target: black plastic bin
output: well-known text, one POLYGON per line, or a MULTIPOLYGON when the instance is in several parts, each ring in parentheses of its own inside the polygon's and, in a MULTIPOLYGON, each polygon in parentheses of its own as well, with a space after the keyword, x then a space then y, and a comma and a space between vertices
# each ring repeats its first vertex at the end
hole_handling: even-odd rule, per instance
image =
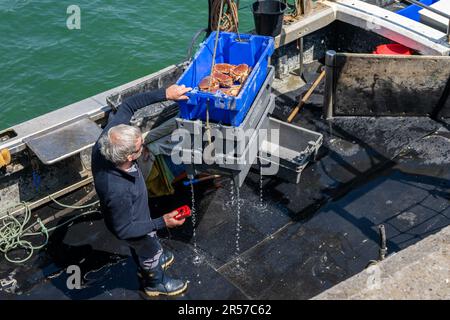
POLYGON ((280 1, 266 0, 264 1, 257 1, 252 4, 252 8, 254 19, 256 32, 258 35, 262 35, 276 37, 281 33, 282 26, 284 13, 288 5, 280 1))

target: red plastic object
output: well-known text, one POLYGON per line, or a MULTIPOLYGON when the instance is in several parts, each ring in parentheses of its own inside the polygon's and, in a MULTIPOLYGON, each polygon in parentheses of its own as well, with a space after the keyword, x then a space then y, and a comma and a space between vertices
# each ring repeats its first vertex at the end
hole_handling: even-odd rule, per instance
POLYGON ((179 212, 178 213, 174 218, 178 220, 180 220, 184 218, 189 217, 191 215, 191 211, 189 207, 190 206, 185 205, 181 207, 175 210, 175 211, 179 212))
POLYGON ((412 55, 413 51, 409 48, 400 44, 385 44, 377 46, 375 51, 373 51, 373 54, 386 55, 412 55))

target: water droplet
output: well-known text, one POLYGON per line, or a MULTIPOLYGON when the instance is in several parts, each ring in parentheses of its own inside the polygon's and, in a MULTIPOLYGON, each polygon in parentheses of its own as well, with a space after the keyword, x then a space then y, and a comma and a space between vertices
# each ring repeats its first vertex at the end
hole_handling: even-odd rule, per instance
POLYGON ((193 258, 193 263, 197 265, 201 263, 203 260, 203 258, 201 256, 197 255, 193 258))

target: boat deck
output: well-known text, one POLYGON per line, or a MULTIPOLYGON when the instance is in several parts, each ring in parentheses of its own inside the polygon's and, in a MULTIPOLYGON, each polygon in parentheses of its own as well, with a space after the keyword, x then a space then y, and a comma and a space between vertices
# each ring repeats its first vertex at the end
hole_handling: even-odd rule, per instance
MULTIPOLYGON (((239 233, 236 206, 232 205, 229 179, 221 180, 218 188, 211 182, 197 185, 195 189, 196 217, 197 225, 194 239, 191 218, 180 229, 161 232, 163 246, 175 253, 175 264, 167 271, 170 275, 190 280, 189 290, 182 296, 163 299, 309 299, 363 270, 370 261, 378 258, 379 238, 377 226, 384 223, 386 229, 388 254, 399 251, 450 225, 450 139, 449 124, 437 122, 427 118, 335 118, 331 124, 322 119, 321 105, 323 86, 317 92, 293 121, 297 124, 324 134, 324 143, 319 152, 318 159, 304 170, 299 185, 291 184, 274 177, 263 177, 263 197, 266 208, 260 209, 260 177, 258 172, 251 171, 240 191, 239 233), (195 247, 200 255, 200 263, 194 263, 195 247)), ((48 246, 23 265, 13 265, 2 260, 0 267, 0 299, 146 299, 138 290, 135 266, 125 245, 116 239, 105 229, 101 216, 96 214, 81 218, 69 226, 53 232, 48 246), (72 264, 80 265, 83 277, 82 290, 68 290, 66 268, 72 264)), ((298 96, 307 86, 299 90, 300 79, 293 74, 282 81, 275 80, 274 91, 278 94, 274 116, 281 119, 286 119, 298 96)), ((191 204, 190 189, 179 184, 175 195, 151 200, 152 215, 157 216, 184 204, 191 204)), ((74 203, 92 190, 92 186, 66 196, 61 202, 74 203)), ((33 212, 43 218, 61 210, 57 205, 51 205, 33 212)), ((80 212, 73 212, 59 219, 59 223, 80 212)))
POLYGON ((366 299, 391 299, 424 300, 448 300, 450 296, 450 227, 446 227, 440 231, 390 257, 341 283, 313 298, 316 299, 336 300, 347 299, 357 300, 366 299))

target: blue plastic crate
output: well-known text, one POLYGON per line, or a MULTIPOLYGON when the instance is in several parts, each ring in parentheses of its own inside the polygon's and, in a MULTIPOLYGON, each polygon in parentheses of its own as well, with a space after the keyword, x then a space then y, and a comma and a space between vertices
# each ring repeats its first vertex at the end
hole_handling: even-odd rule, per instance
POLYGON ((237 126, 242 122, 266 77, 268 68, 268 61, 274 50, 274 42, 272 37, 246 34, 240 34, 241 42, 236 33, 220 32, 215 63, 227 63, 235 65, 244 63, 250 66, 252 70, 240 91, 238 96, 234 97, 228 96, 219 91, 215 93, 203 92, 198 89, 198 84, 202 79, 210 74, 216 33, 212 32, 210 36, 202 43, 192 62, 176 83, 180 85, 184 84, 194 89, 187 94, 189 100, 179 102, 181 118, 189 120, 206 120, 206 110, 209 103, 209 118, 211 122, 220 123, 228 125, 237 126))
MULTIPOLYGON (((410 5, 405 8, 395 12, 400 15, 401 15, 416 21, 420 21, 420 16, 419 11, 423 9, 422 7, 415 5, 410 5)), ((439 1, 437 0, 417 0, 421 3, 429 6, 439 1)))

